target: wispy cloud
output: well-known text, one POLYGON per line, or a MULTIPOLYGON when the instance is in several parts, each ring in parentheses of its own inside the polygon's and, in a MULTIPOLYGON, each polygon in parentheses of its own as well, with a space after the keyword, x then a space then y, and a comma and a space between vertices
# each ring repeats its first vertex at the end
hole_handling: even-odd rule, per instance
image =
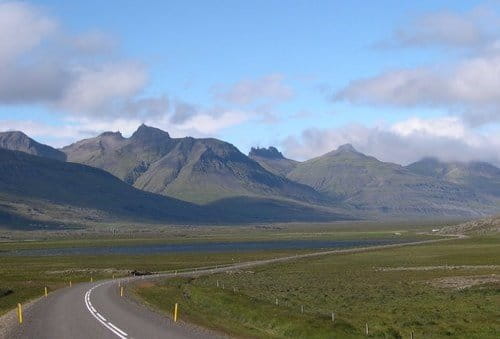
POLYGON ((283 74, 271 74, 269 75, 254 79, 245 79, 231 85, 218 85, 214 87, 215 98, 224 101, 228 103, 242 105, 270 103, 277 103, 289 100, 294 96, 292 88, 285 84, 283 74))
POLYGON ((375 44, 376 47, 387 48, 415 47, 464 48, 477 48, 483 45, 491 43, 499 32, 498 17, 493 11, 486 7, 481 6, 465 12, 456 12, 448 10, 443 10, 424 14, 411 19, 407 25, 396 28, 390 38, 375 44))

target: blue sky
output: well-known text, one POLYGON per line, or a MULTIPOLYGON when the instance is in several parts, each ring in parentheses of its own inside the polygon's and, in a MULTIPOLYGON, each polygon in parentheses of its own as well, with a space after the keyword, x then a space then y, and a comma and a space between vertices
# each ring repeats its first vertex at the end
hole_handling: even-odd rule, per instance
POLYGON ((129 136, 141 122, 167 130, 174 136, 217 137, 233 143, 246 153, 251 146, 277 145, 287 156, 302 159, 320 155, 348 141, 361 150, 388 161, 407 163, 424 156, 437 156, 446 160, 484 160, 500 163, 498 131, 500 92, 496 96, 496 73, 499 31, 496 25, 499 3, 494 1, 213 1, 38 1, 26 2, 0 1, 0 51, 0 70, 7 70, 0 78, 0 130, 21 129, 39 141, 59 146, 109 130, 119 130, 129 136))

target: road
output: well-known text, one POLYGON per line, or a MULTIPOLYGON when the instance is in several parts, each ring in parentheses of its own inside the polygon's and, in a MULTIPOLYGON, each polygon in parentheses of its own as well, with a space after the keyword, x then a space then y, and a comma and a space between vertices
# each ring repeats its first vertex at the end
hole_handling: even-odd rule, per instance
POLYGON ((439 239, 408 243, 339 250, 334 250, 235 264, 229 266, 191 270, 176 274, 172 273, 159 274, 154 276, 125 278, 88 283, 82 283, 55 291, 46 297, 42 297, 24 312, 24 321, 22 325, 15 324, 6 334, 7 338, 63 339, 114 338, 133 338, 137 339, 142 338, 150 339, 159 338, 207 338, 216 337, 213 333, 179 323, 174 323, 171 319, 138 304, 125 297, 121 297, 119 285, 124 285, 142 279, 166 279, 176 276, 195 276, 218 273, 230 270, 238 269, 330 254, 349 253, 374 250, 384 248, 407 246, 440 241, 444 241, 449 239, 439 239))

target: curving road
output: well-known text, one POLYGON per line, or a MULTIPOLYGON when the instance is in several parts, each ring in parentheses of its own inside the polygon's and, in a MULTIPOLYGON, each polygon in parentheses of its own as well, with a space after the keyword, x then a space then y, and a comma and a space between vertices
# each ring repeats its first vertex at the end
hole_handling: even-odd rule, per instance
POLYGON ((150 310, 120 295, 119 283, 124 284, 143 279, 150 279, 169 278, 175 276, 196 276, 223 272, 230 270, 287 261, 296 259, 340 253, 351 253, 384 248, 407 246, 448 240, 448 238, 408 243, 339 250, 333 250, 293 256, 235 264, 223 267, 199 269, 176 274, 170 273, 144 277, 123 278, 114 280, 108 280, 92 283, 81 283, 69 288, 64 288, 51 293, 46 297, 41 298, 27 309, 24 313, 25 322, 21 325, 11 324, 9 331, 4 335, 8 338, 64 339, 69 338, 77 339, 100 338, 145 338, 149 339, 160 338, 207 338, 216 337, 214 333, 180 323, 174 323, 171 319, 150 310))

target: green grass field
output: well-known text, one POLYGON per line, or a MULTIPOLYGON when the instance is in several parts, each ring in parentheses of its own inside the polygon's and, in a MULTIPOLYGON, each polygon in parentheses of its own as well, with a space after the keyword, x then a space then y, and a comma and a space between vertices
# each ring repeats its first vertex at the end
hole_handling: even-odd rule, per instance
POLYGON ((230 264, 233 260, 242 261, 253 260, 287 255, 291 253, 284 251, 268 251, 270 252, 250 253, 214 254, 200 253, 171 254, 153 255, 118 255, 96 256, 42 256, 38 257, 28 256, 0 256, 1 263, 0 268, 0 315, 13 308, 20 302, 24 302, 43 295, 45 285, 50 291, 67 286, 69 283, 88 282, 91 277, 95 280, 112 278, 113 274, 117 277, 127 275, 133 270, 148 271, 152 272, 174 270, 193 267, 200 267, 218 264, 230 264))
POLYGON ((412 330, 416 338, 496 338, 500 332, 500 234, 491 236, 463 239, 431 244, 350 254, 325 256, 193 279, 178 279, 145 286, 137 286, 135 292, 148 303, 167 313, 171 312, 172 305, 176 302, 180 303, 181 319, 242 337, 281 338, 329 338, 334 337, 349 338, 363 337, 366 324, 369 328, 369 336, 384 338, 409 338, 412 330), (331 319, 331 312, 335 312, 335 323, 331 319), (468 288, 461 288, 467 284, 473 284, 468 288))
POLYGON ((106 228, 97 228, 80 232, 38 231, 22 232, 0 231, 0 314, 12 308, 19 302, 23 302, 42 295, 45 285, 51 290, 67 286, 70 280, 74 283, 82 281, 89 281, 91 276, 96 280, 116 276, 127 275, 131 270, 150 271, 161 271, 219 264, 231 263, 233 258, 239 261, 273 257, 298 253, 302 251, 264 251, 257 253, 230 253, 212 254, 198 253, 151 255, 49 256, 4 256, 1 252, 14 250, 77 247, 103 247, 174 243, 221 242, 305 239, 310 240, 333 240, 374 239, 394 237, 394 232, 401 233, 396 237, 417 240, 432 238, 417 233, 430 229, 431 225, 425 222, 417 225, 396 223, 389 224, 364 222, 360 223, 306 224, 301 223, 226 227, 156 227, 149 225, 136 226, 128 225, 110 225, 106 228), (113 235, 111 231, 117 229, 118 233, 113 235))

